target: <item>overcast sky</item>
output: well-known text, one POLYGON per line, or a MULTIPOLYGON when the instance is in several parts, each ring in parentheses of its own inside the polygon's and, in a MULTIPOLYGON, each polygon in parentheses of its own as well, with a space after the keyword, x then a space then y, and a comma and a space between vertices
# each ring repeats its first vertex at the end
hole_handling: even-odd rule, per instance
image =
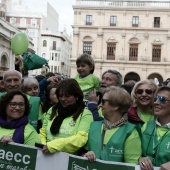
POLYGON ((59 30, 62 31, 63 31, 64 27, 66 27, 67 32, 69 35, 71 31, 72 34, 72 29, 71 25, 73 24, 73 17, 74 15, 72 5, 75 5, 76 1, 77 0, 49 0, 49 1, 53 6, 55 8, 59 15, 59 30))
MULTIPOLYGON (((72 33, 72 29, 71 25, 73 24, 73 10, 72 5, 75 5, 76 1, 77 0, 48 0, 49 2, 57 12, 59 15, 59 31, 63 31, 65 26, 66 29, 68 34, 72 33)), ((41 0, 24 0, 22 1, 26 3, 26 4, 30 4, 34 6, 34 8, 37 4, 40 5, 41 5, 41 0)))

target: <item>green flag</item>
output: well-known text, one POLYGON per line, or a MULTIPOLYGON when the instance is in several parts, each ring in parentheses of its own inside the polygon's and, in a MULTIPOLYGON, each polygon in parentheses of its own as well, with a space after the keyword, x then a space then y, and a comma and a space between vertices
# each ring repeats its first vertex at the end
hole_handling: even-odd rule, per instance
POLYGON ((36 53, 26 52, 28 53, 24 53, 23 56, 23 62, 24 66, 23 70, 25 71, 32 70, 40 68, 42 68, 43 65, 48 64, 48 61, 45 59, 35 54, 36 53))

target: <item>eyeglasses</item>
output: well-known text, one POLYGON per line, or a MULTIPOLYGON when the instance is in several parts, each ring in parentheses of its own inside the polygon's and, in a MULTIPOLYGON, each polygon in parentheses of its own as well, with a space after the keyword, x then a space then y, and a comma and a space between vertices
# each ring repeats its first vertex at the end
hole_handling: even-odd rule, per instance
POLYGON ((105 99, 101 99, 102 105, 106 104, 105 103, 105 102, 109 102, 111 100, 105 99))
POLYGON ((168 101, 170 101, 170 100, 163 96, 161 96, 155 95, 154 98, 154 102, 155 102, 159 99, 160 104, 164 104, 168 101))
POLYGON ((144 90, 146 94, 150 94, 149 95, 153 93, 153 90, 151 89, 137 89, 136 92, 138 94, 143 94, 144 90))
POLYGON ((25 107, 25 103, 19 103, 13 102, 9 102, 9 104, 12 108, 16 108, 17 106, 21 109, 23 109, 25 107))

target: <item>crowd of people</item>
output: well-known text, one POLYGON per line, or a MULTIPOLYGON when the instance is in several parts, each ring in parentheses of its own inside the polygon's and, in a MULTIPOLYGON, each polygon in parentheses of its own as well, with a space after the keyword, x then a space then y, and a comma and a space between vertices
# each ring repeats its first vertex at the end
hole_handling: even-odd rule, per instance
POLYGON ((22 78, 22 74, 16 70, 9 70, 5 72, 1 81, 0 91, 0 141, 4 143, 12 142, 34 146, 36 142, 43 145, 42 150, 43 154, 59 152, 60 151, 85 157, 91 162, 97 159, 135 164, 139 164, 142 170, 152 170, 154 166, 160 167, 160 170, 170 170, 170 146, 169 142, 170 136, 170 88, 168 83, 163 83, 159 86, 152 80, 147 79, 138 81, 131 80, 123 84, 122 75, 116 70, 109 69, 103 73, 101 79, 94 75, 95 65, 93 58, 87 54, 83 54, 78 57, 76 62, 77 68, 77 75, 72 78, 63 79, 59 73, 48 72, 45 76, 39 75, 35 77, 28 77, 22 78))

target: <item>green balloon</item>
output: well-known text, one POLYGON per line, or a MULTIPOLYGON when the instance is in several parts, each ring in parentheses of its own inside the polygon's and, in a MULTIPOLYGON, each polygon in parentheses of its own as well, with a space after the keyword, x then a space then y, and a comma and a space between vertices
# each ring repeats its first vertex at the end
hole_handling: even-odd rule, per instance
POLYGON ((27 35, 21 32, 14 34, 13 38, 12 36, 11 45, 12 49, 15 54, 20 55, 27 51, 29 44, 29 43, 27 35))

